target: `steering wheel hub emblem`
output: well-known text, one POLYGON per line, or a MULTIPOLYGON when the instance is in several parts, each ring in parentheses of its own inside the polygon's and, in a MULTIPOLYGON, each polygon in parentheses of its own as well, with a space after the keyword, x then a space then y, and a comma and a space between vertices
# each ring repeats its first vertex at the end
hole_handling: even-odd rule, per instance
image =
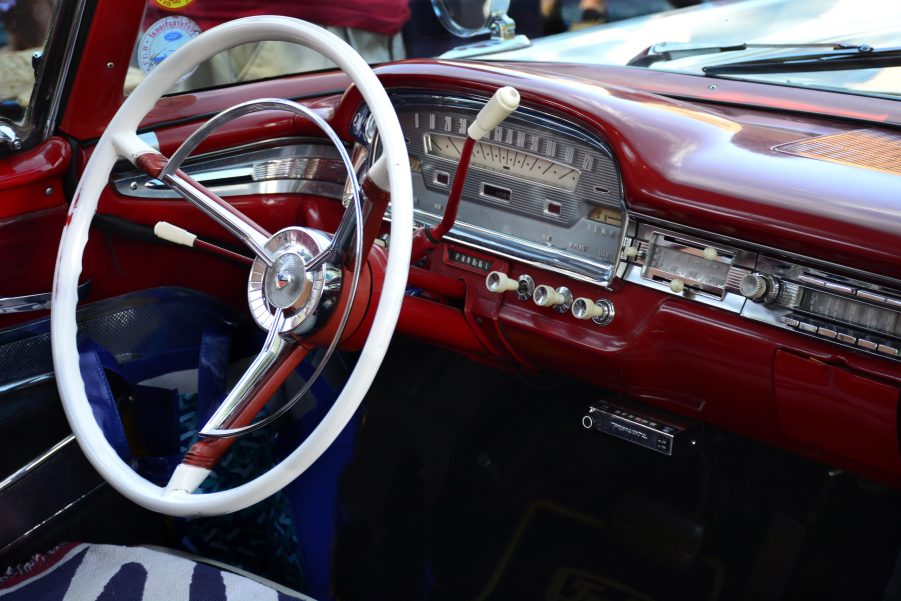
POLYGON ((286 319, 280 334, 308 334, 319 327, 337 303, 337 296, 340 292, 342 270, 326 262, 307 272, 306 265, 329 245, 330 239, 328 235, 317 230, 298 227, 291 227, 280 231, 271 237, 265 246, 275 259, 269 268, 259 259, 254 260, 248 283, 248 298, 250 309, 258 325, 267 330, 271 327, 275 311, 281 308, 286 319))
POLYGON ((293 250, 288 250, 277 256, 272 267, 267 270, 264 287, 266 300, 274 307, 286 310, 295 310, 300 308, 311 295, 312 283, 306 274, 303 258, 293 250))

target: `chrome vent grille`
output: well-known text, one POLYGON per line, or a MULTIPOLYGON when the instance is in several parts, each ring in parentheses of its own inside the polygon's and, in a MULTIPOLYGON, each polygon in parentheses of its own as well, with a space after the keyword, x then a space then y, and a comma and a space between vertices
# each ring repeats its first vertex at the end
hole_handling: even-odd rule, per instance
POLYGON ((868 130, 855 130, 839 134, 827 135, 776 146, 775 150, 793 155, 839 163, 847 165, 901 175, 901 135, 891 132, 868 130))

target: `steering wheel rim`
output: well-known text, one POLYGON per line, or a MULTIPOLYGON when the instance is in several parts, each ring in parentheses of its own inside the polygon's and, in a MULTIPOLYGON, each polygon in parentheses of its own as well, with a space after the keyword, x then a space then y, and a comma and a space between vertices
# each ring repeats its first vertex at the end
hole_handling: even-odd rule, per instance
POLYGON ((99 141, 83 173, 72 202, 58 251, 51 307, 51 343, 58 387, 67 419, 84 454, 98 472, 120 493, 143 507, 173 516, 205 516, 237 511, 262 500, 286 486, 310 466, 334 440, 354 414, 372 382, 384 356, 400 312, 408 270, 412 232, 412 186, 407 155, 401 129, 390 100, 370 67, 348 44, 316 25, 292 18, 267 16, 245 18, 220 25, 194 38, 156 68, 126 99, 99 141), (311 435, 286 458, 254 480, 227 491, 203 494, 190 494, 157 486, 137 474, 119 457, 94 419, 79 368, 76 341, 77 285, 90 224, 114 164, 121 156, 135 163, 140 156, 154 151, 135 134, 139 124, 157 101, 183 74, 215 54, 241 44, 267 40, 298 43, 319 51, 347 74, 369 106, 379 130, 391 190, 392 214, 390 233, 392 242, 387 262, 382 292, 368 336, 358 361, 338 399, 311 435))

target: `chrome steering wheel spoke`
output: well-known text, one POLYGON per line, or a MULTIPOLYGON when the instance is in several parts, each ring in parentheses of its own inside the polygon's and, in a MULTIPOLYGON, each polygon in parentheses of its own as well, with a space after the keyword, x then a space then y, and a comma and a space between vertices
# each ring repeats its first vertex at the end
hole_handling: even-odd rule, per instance
MULTIPOLYGON (((283 309, 276 309, 273 321, 261 350, 249 367, 199 432, 200 437, 220 435, 231 428, 245 426, 242 417, 252 410, 251 418, 262 408, 251 407, 262 391, 264 384, 271 379, 288 358, 293 347, 293 342, 280 334, 285 319, 283 309)), ((261 402, 266 403, 268 397, 261 402)))
POLYGON ((269 233, 252 220, 197 182, 180 169, 172 173, 160 174, 159 179, 206 214, 249 247, 259 259, 269 266, 273 265, 274 259, 265 246, 270 237, 269 233))

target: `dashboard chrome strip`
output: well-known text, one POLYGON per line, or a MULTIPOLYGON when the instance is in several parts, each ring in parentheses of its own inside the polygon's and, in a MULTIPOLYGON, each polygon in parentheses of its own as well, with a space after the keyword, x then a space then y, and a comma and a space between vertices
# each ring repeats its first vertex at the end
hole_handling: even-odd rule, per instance
MULTIPOLYGON (((194 161, 183 169, 197 181, 204 184, 219 196, 236 196, 266 194, 309 194, 338 199, 342 197, 346 177, 343 165, 333 147, 320 144, 299 144, 295 142, 288 146, 272 147, 214 156, 210 155, 194 161)), ((112 180, 119 194, 131 197, 149 199, 168 199, 182 197, 158 180, 130 171, 112 180)))

